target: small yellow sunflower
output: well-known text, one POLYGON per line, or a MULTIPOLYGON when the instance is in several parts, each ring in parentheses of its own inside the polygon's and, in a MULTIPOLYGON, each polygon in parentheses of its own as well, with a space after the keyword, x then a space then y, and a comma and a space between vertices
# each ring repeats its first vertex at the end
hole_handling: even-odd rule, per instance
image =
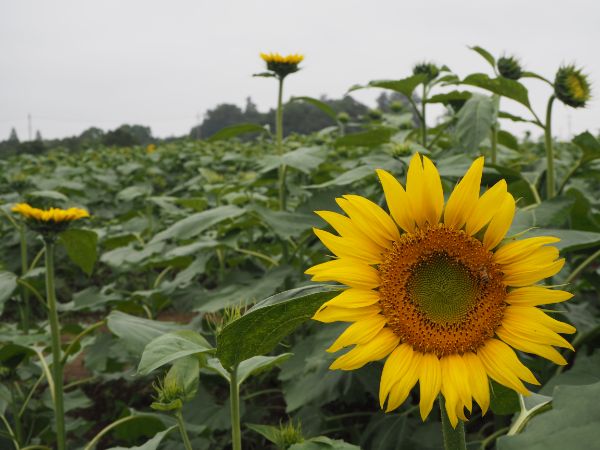
POLYGON ((379 396, 381 407, 388 411, 399 408, 418 381, 420 388, 420 414, 425 421, 439 392, 444 396, 447 413, 453 426, 466 419, 465 408, 471 413, 473 398, 486 413, 490 399, 488 377, 524 395, 530 394, 524 383, 539 384, 532 372, 519 361, 514 349, 538 355, 563 366, 567 362, 554 347, 573 348, 559 333, 575 333, 575 328, 551 317, 535 306, 564 301, 572 297, 570 293, 536 284, 560 271, 564 264, 556 247, 549 245, 560 240, 553 237, 536 237, 518 240, 505 238, 515 214, 515 201, 503 179, 479 196, 484 159, 477 159, 454 189, 445 205, 441 181, 437 169, 429 159, 416 154, 410 162, 405 189, 392 175, 383 170, 376 170, 383 187, 390 214, 363 196, 347 195, 337 199, 337 204, 347 215, 326 211, 317 212, 339 235, 315 228, 315 233, 337 258, 306 270, 314 281, 336 281, 348 287, 343 292, 323 305, 313 318, 322 322, 342 321, 352 323, 327 350, 334 353, 347 346, 355 346, 332 363, 331 369, 355 370, 369 362, 386 358, 381 377, 379 396))
POLYGON ((52 208, 46 210, 33 207, 26 203, 18 203, 12 209, 12 211, 21 215, 27 220, 32 229, 42 232, 61 231, 67 228, 70 222, 86 218, 90 216, 86 210, 78 208, 70 208, 66 209, 52 208))
POLYGON ((284 56, 278 53, 260 53, 261 58, 266 62, 268 70, 275 73, 279 78, 283 78, 286 76, 299 70, 298 64, 304 60, 304 56, 300 54, 291 54, 284 56))

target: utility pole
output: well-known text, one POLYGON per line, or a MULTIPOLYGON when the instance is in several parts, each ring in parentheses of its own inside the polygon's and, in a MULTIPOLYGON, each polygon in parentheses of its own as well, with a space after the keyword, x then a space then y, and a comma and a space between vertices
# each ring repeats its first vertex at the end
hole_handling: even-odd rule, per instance
POLYGON ((32 118, 30 113, 28 113, 28 140, 31 141, 32 141, 32 118))
POLYGON ((201 114, 199 113, 197 113, 196 118, 197 123, 196 130, 196 138, 198 141, 201 137, 201 132, 200 128, 201 122, 201 114))

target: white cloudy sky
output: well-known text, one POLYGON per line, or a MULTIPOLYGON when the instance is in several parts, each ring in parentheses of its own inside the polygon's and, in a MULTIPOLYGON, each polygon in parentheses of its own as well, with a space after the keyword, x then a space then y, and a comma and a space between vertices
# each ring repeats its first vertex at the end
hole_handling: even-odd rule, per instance
MULTIPOLYGON (((198 114, 224 101, 242 105, 248 95, 264 110, 275 102, 274 80, 250 77, 262 69, 259 51, 301 52, 306 55, 304 70, 288 79, 286 95, 341 96, 351 85, 381 78, 401 78, 408 75, 413 63, 426 59, 447 65, 460 76, 476 71, 489 71, 489 66, 466 46, 479 44, 497 55, 505 52, 517 54, 528 68, 552 79, 559 64, 576 62, 585 68, 596 88, 600 90, 600 60, 597 47, 600 37, 600 3, 589 0, 526 0, 423 0, 415 3, 399 0, 137 0, 0 0, 0 139, 5 139, 14 125, 22 139, 27 138, 27 113, 32 114, 33 128, 49 138, 77 134, 92 124, 108 130, 126 122, 150 125, 156 136, 180 135, 189 131, 198 114)), ((600 102, 592 100, 586 110, 574 110, 558 105, 555 114, 555 131, 562 136, 600 128, 600 102)), ((541 115, 550 90, 541 82, 526 80, 535 110, 541 115)), ((355 93, 359 100, 372 103, 377 91, 355 93)), ((516 104, 505 109, 517 114, 527 114, 516 104)), ((523 131, 512 124, 506 124, 509 129, 523 131)))

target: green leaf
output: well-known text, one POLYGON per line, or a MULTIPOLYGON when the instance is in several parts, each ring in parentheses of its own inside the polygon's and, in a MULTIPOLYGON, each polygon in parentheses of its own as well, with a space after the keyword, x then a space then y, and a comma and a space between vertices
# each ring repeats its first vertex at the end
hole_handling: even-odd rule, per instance
POLYGON ((219 335, 217 339, 217 356, 226 368, 230 368, 252 357, 269 353, 280 341, 313 315, 321 305, 339 293, 339 287, 327 285, 312 285, 310 286, 289 290, 268 298, 258 303, 239 319, 226 326, 219 335))
POLYGON ((95 231, 79 229, 70 229, 63 232, 59 236, 59 240, 65 247, 68 255, 72 262, 82 269, 88 276, 92 273, 97 257, 97 247, 98 237, 95 231))
POLYGON ((330 117, 335 121, 337 121, 337 114, 333 108, 329 105, 317 99, 307 96, 303 96, 299 97, 292 97, 289 102, 299 102, 297 101, 309 103, 318 108, 330 117))
POLYGON ((208 353, 214 351, 210 344, 197 332, 190 330, 180 330, 160 336, 156 338, 147 344, 143 352, 138 368, 138 374, 145 375, 162 366, 180 358, 190 355, 208 353))
POLYGON ((502 111, 501 110, 498 114, 498 118, 508 119, 515 122, 533 123, 537 123, 535 121, 523 118, 523 117, 518 116, 502 111))
POLYGON ((254 210, 267 225, 282 239, 286 240, 293 237, 298 237, 303 233, 318 225, 319 221, 317 216, 298 213, 293 213, 285 211, 274 211, 267 208, 255 206, 254 210))
POLYGON ((401 93, 410 98, 411 98, 414 91, 417 86, 425 82, 427 79, 426 75, 422 74, 418 74, 403 79, 397 80, 377 80, 369 82, 368 87, 373 87, 386 89, 401 93))
POLYGON ((255 356, 241 362, 238 367, 238 385, 241 385, 246 379, 252 375, 255 375, 261 372, 266 371, 282 363, 291 357, 293 353, 286 353, 276 356, 255 356))
POLYGON ((192 238, 198 235, 207 229, 225 220, 235 218, 243 214, 246 210, 233 205, 227 205, 218 207, 198 213, 193 214, 175 223, 165 230, 157 234, 148 244, 152 244, 169 239, 179 239, 183 240, 192 238))
POLYGON ((326 153, 323 147, 317 146, 311 147, 302 147, 279 156, 280 155, 268 155, 263 158, 261 162, 261 173, 264 173, 284 165, 291 167, 307 174, 316 168, 326 160, 326 153))
POLYGON ((597 448, 600 441, 600 405, 598 401, 600 397, 600 382, 589 385, 579 386, 557 386, 553 392, 552 411, 541 413, 531 418, 526 427, 520 434, 501 437, 498 441, 498 450, 554 450, 577 449, 590 449, 597 448))
POLYGON ((595 247, 600 245, 600 233, 563 229, 537 228, 527 232, 523 237, 548 236, 554 236, 560 238, 561 241, 552 245, 557 247, 560 251, 562 253, 588 248, 595 247))
POLYGON ((461 145, 469 152, 478 152, 480 143, 489 135, 490 129, 496 118, 494 101, 490 97, 474 94, 465 104, 457 114, 456 135, 461 145))
MULTIPOLYGON (((570 369, 559 374, 550 379, 539 392, 546 394, 550 394, 556 386, 563 385, 586 385, 600 382, 600 350, 596 350, 592 355, 587 355, 583 352, 577 352, 574 363, 570 369)), ((595 318, 592 318, 595 324, 595 318)))
POLYGON ((503 96, 514 100, 529 108, 530 106, 528 95, 528 90, 520 82, 502 77, 492 78, 485 74, 481 73, 476 73, 466 77, 461 83, 478 87, 489 91, 495 94, 503 96))
POLYGON ((0 271, 0 314, 2 313, 4 306, 5 302, 9 299, 17 287, 17 277, 14 273, 6 271, 0 271))
POLYGON ((376 128, 366 131, 347 135, 340 137, 335 140, 334 145, 336 148, 341 147, 375 147, 385 143, 389 142, 396 130, 390 128, 380 127, 381 128, 376 128))
POLYGON ((474 93, 467 91, 461 91, 455 90, 447 93, 443 93, 434 95, 430 97, 426 100, 426 103, 441 103, 445 105, 449 104, 453 101, 467 101, 474 93))
POLYGON ((184 327, 175 323, 150 320, 134 316, 118 311, 112 311, 107 318, 107 325, 111 332, 123 340, 126 347, 134 353, 141 354, 148 343, 158 337, 167 333, 183 329, 184 327))
POLYGON ((112 447, 107 450, 158 450, 159 446, 167 435, 178 426, 175 425, 167 429, 156 434, 153 438, 149 440, 145 443, 140 446, 128 447, 112 447))
POLYGON ((472 47, 468 47, 472 50, 476 52, 481 56, 495 69, 496 67, 496 61, 494 57, 491 53, 479 46, 474 46, 472 47))
POLYGON ((290 446, 288 450, 362 450, 358 446, 351 444, 345 442, 341 440, 334 440, 324 436, 318 436, 310 439, 304 442, 295 444, 290 446))
POLYGON ((211 136, 207 140, 208 142, 212 142, 220 140, 230 139, 239 135, 251 133, 266 133, 267 129, 263 126, 258 124, 248 123, 244 123, 242 124, 238 124, 226 127, 220 130, 211 136))
POLYGON ((490 408, 495 415, 512 415, 520 410, 519 397, 515 391, 500 384, 492 380, 491 382, 490 397, 490 408))
POLYGON ((369 176, 375 176, 375 168, 371 165, 363 165, 350 170, 329 181, 319 184, 307 186, 307 188, 314 189, 320 189, 331 186, 345 186, 356 182, 360 180, 369 176))
POLYGON ((578 135, 573 139, 573 143, 582 149, 583 153, 581 163, 585 164, 600 158, 600 142, 590 133, 587 131, 578 135))
POLYGON ((279 427, 272 426, 268 425, 254 424, 246 424, 246 427, 258 433, 270 442, 278 446, 281 441, 281 432, 279 427))

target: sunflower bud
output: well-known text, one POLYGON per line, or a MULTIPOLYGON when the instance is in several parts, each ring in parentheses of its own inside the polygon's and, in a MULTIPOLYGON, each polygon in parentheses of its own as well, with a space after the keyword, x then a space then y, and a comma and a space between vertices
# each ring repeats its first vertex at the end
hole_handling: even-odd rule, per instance
POLYGON ((404 110, 404 106, 403 102, 397 100, 390 102, 390 110, 395 113, 399 113, 403 111, 404 110))
POLYGON ((434 80, 438 76, 440 71, 438 67, 432 63, 424 62, 418 64, 413 67, 413 75, 425 74, 427 79, 425 83, 429 83, 434 80))
POLYGON ((382 112, 378 109, 370 109, 368 112, 368 117, 373 121, 377 121, 382 119, 382 112))
POLYGON ((582 73, 581 69, 576 68, 574 65, 560 67, 556 75, 554 85, 555 93, 556 97, 564 103, 575 108, 581 107, 585 107, 586 103, 591 97, 591 89, 590 84, 586 75, 582 73))
POLYGON ((276 443, 279 448, 288 448, 295 444, 303 442, 304 438, 302 433, 300 421, 296 425, 290 420, 287 424, 280 423, 279 432, 276 443))
POLYGON ((160 379, 153 386, 156 392, 155 400, 151 406, 154 410, 167 411, 178 410, 182 408, 184 403, 194 398, 196 394, 198 386, 199 368, 200 360, 194 356, 190 356, 177 360, 170 369, 162 381, 160 379))
POLYGON ((271 72, 280 79, 286 78, 284 77, 299 70, 298 64, 304 59, 304 56, 300 54, 292 54, 285 56, 283 56, 278 53, 260 53, 261 58, 267 63, 267 70, 271 72))
POLYGON ((522 68, 518 59, 514 57, 500 57, 497 62, 497 67, 498 71, 502 77, 513 80, 517 80, 521 77, 523 73, 522 68))
POLYGON ((337 121, 343 124, 347 124, 349 122, 350 118, 350 116, 345 112, 339 112, 337 116, 337 121))

